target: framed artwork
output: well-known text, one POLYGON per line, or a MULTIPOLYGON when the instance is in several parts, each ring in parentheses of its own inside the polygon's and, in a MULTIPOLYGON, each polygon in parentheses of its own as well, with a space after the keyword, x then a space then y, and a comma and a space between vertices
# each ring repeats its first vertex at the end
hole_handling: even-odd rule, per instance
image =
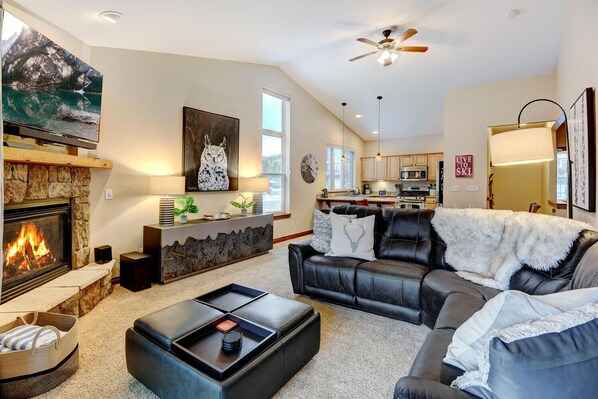
POLYGON ((239 134, 239 119, 190 108, 184 106, 183 111, 183 171, 185 178, 186 192, 238 191, 239 134))
POLYGON ((586 88, 570 109, 568 117, 569 153, 572 162, 571 167, 571 173, 573 206, 591 212, 595 212, 596 206, 596 175, 595 171, 596 165, 596 158, 595 151, 596 147, 595 134, 595 124, 594 93, 592 88, 586 88))
POLYGON ((455 155, 455 178, 473 178, 473 157, 472 153, 467 155, 455 155))

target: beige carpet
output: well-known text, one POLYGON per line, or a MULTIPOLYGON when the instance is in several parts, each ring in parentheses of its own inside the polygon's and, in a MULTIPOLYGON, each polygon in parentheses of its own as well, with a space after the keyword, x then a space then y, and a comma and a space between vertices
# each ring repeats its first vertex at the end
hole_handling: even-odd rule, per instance
POLYGON ((150 289, 134 293, 119 286, 89 314, 81 318, 79 324, 80 346, 80 368, 69 380, 39 398, 157 398, 147 388, 129 375, 126 368, 124 342, 125 332, 137 318, 182 300, 195 297, 224 285, 234 282, 265 290, 276 295, 292 298, 313 305, 322 315, 321 351, 276 395, 276 399, 323 398, 392 398, 394 385, 399 377, 407 374, 415 356, 429 330, 424 327, 293 295, 288 269, 287 244, 282 242, 268 254, 165 285, 155 285, 150 289))

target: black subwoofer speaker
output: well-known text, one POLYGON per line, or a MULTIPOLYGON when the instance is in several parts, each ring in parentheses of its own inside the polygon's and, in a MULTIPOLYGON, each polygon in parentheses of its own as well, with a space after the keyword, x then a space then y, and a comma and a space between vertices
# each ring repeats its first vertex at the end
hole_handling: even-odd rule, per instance
POLYGON ((95 262, 101 264, 106 263, 112 260, 112 250, 111 246, 107 245, 104 245, 94 248, 94 256, 95 262))

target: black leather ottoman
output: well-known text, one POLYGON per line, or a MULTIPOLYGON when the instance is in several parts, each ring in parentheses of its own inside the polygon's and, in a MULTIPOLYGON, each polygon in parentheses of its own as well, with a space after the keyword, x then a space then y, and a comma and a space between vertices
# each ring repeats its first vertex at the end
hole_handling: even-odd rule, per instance
POLYGON ((133 328, 128 329, 126 336, 126 359, 128 372, 161 398, 212 398, 216 399, 239 398, 270 398, 319 351, 320 337, 320 316, 310 305, 268 294, 231 313, 276 332, 276 341, 225 380, 218 380, 195 368, 177 356, 172 350, 174 341, 222 317, 224 313, 193 300, 184 301, 136 320, 133 328))

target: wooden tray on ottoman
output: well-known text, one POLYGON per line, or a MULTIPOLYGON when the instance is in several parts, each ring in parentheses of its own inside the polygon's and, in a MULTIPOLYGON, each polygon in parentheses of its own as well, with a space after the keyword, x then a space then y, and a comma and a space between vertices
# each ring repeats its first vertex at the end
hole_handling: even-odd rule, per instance
POLYGON ((195 298, 195 300, 221 311, 225 313, 231 312, 267 294, 267 292, 233 283, 195 298))
POLYGON ((276 338, 275 332, 233 315, 228 314, 210 323, 173 342, 172 351, 192 366, 218 380, 223 380, 247 363, 271 344, 276 338), (230 320, 238 324, 232 330, 243 334, 242 348, 237 352, 226 352, 221 349, 222 336, 226 334, 215 327, 226 320, 230 320))

